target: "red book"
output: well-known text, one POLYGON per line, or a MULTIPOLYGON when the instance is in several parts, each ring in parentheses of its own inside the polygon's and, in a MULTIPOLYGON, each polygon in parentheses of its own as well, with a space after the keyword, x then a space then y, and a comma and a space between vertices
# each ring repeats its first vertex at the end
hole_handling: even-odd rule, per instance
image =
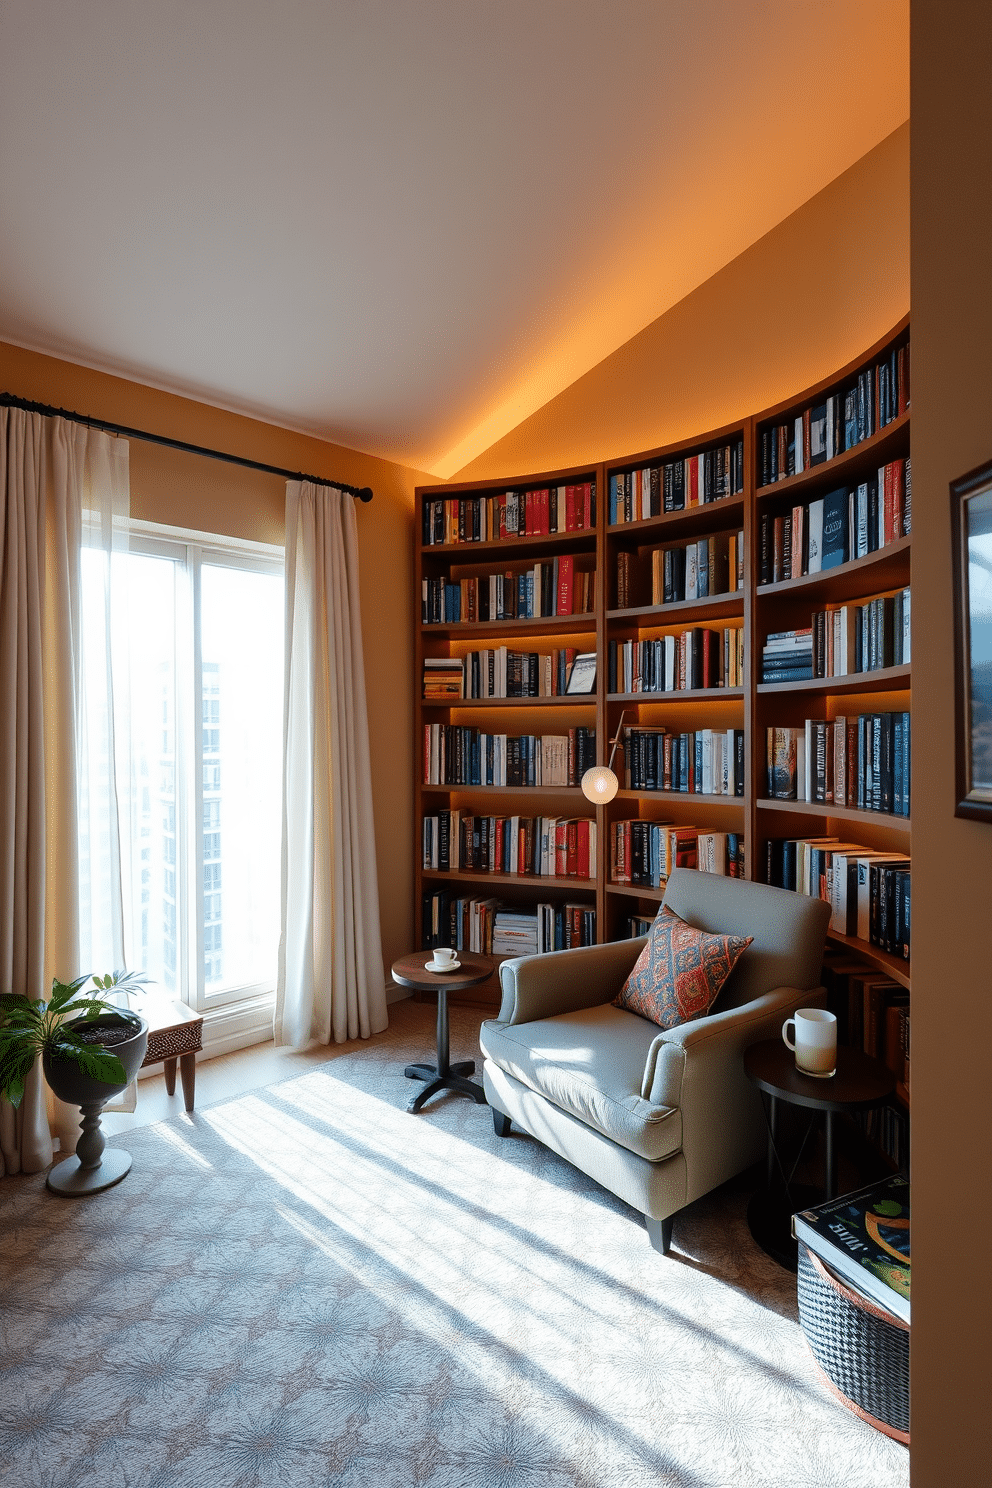
POLYGON ((570 485, 566 487, 565 519, 564 530, 569 531, 577 530, 579 524, 577 498, 581 490, 574 485, 570 485))
POLYGON ((910 349, 908 344, 898 349, 897 355, 898 403, 898 414, 902 415, 906 412, 910 404, 910 349))
POLYGON ((887 545, 893 541, 895 536, 894 523, 894 491, 893 487, 894 467, 893 462, 889 462, 884 466, 883 483, 883 500, 884 504, 883 527, 883 545, 887 545))
POLYGON ((531 535, 535 532, 534 519, 534 491, 528 490, 525 497, 525 508, 524 535, 531 535))
POLYGON ((896 540, 903 535, 904 513, 905 478, 905 462, 902 458, 893 462, 893 476, 892 480, 893 494, 893 527, 892 540, 896 540))
POLYGON ((550 533, 550 494, 548 489, 544 488, 534 493, 537 525, 537 531, 544 536, 550 533))
POLYGON ((811 409, 807 408, 802 415, 803 435, 803 467, 804 471, 811 469, 811 409))
POLYGON ((573 609, 574 559, 571 554, 559 557, 559 569, 556 614, 561 615, 571 614, 573 609))
POLYGON ((525 873, 527 869, 526 834, 526 826, 522 820, 518 828, 517 859, 515 869, 517 873, 525 873))
POLYGON ((424 725, 423 771, 423 784, 430 784, 431 729, 431 725, 428 723, 424 725))
POLYGON ((574 818, 567 821, 566 874, 570 876, 575 876, 577 872, 578 832, 577 833, 578 823, 574 818))
POLYGON ((577 842, 576 873, 579 878, 590 878, 590 823, 588 819, 580 819, 577 823, 577 842))
POLYGON ((494 832, 494 861, 495 871, 499 872, 502 871, 503 859, 503 841, 504 819, 500 818, 496 818, 494 832))
POLYGON ((498 535, 501 540, 506 539, 508 534, 507 531, 506 512, 507 504, 505 495, 497 497, 498 503, 498 535))
POLYGON ((690 507, 698 504, 698 461, 696 457, 690 457, 686 462, 686 475, 685 506, 690 507))
POLYGON ((592 482, 586 482, 581 489, 583 494, 582 515, 582 526, 587 529, 591 529, 593 525, 592 512, 592 482))

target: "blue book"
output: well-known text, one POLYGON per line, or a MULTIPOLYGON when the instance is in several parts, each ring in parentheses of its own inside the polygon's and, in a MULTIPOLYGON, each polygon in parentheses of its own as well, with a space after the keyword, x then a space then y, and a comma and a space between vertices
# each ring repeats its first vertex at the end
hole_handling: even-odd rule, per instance
POLYGON ((849 560, 848 543, 849 492, 845 486, 827 493, 823 499, 823 528, 821 554, 821 569, 825 570, 841 565, 849 560))

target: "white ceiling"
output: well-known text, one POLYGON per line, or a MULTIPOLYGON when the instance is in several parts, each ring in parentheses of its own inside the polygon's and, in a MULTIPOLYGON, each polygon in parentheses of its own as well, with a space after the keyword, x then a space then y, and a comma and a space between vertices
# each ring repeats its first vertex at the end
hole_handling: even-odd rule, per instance
POLYGON ((909 112, 907 0, 439 0, 0 0, 0 337, 448 476, 723 266, 905 121, 909 112))

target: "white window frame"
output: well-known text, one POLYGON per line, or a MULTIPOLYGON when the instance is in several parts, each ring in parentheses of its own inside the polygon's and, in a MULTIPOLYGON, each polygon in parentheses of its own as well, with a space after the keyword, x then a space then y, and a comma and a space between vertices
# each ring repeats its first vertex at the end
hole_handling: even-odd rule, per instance
MULTIPOLYGON (((185 852, 178 852, 175 866, 178 944, 186 949, 177 966, 175 995, 197 1011, 207 1014, 222 1012, 241 1014, 253 1004, 260 1011, 272 1007, 275 991, 275 974, 258 981, 207 993, 204 975, 204 919, 197 906, 203 903, 204 885, 198 881, 194 865, 203 863, 202 676, 199 653, 201 572, 203 564, 281 575, 285 574, 284 549, 280 546, 134 519, 129 522, 129 551, 174 561, 176 578, 176 772, 175 791, 178 841, 189 844, 185 852), (192 689, 177 686, 180 677, 192 678, 192 689)), ((256 1039, 239 1035, 232 1023, 230 1048, 256 1039)))

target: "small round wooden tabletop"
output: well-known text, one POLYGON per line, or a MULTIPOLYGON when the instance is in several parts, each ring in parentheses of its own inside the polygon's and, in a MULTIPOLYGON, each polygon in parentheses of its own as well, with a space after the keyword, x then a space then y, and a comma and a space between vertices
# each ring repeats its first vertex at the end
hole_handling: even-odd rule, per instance
POLYGON ((391 970, 393 979, 400 985, 419 991, 435 991, 443 987, 450 991, 466 989, 488 979, 494 971, 496 963, 492 957, 464 951, 456 952, 459 966, 451 971, 440 973, 429 971, 425 964, 433 958, 433 951, 425 950, 406 955, 393 963, 391 970))
POLYGON ((853 1048, 838 1045, 836 1073, 828 1078, 811 1076, 796 1069, 794 1053, 780 1039, 771 1039, 751 1045, 744 1053, 744 1073, 760 1089, 789 1103, 823 1111, 866 1109, 882 1104, 895 1090, 896 1076, 884 1063, 853 1048))

